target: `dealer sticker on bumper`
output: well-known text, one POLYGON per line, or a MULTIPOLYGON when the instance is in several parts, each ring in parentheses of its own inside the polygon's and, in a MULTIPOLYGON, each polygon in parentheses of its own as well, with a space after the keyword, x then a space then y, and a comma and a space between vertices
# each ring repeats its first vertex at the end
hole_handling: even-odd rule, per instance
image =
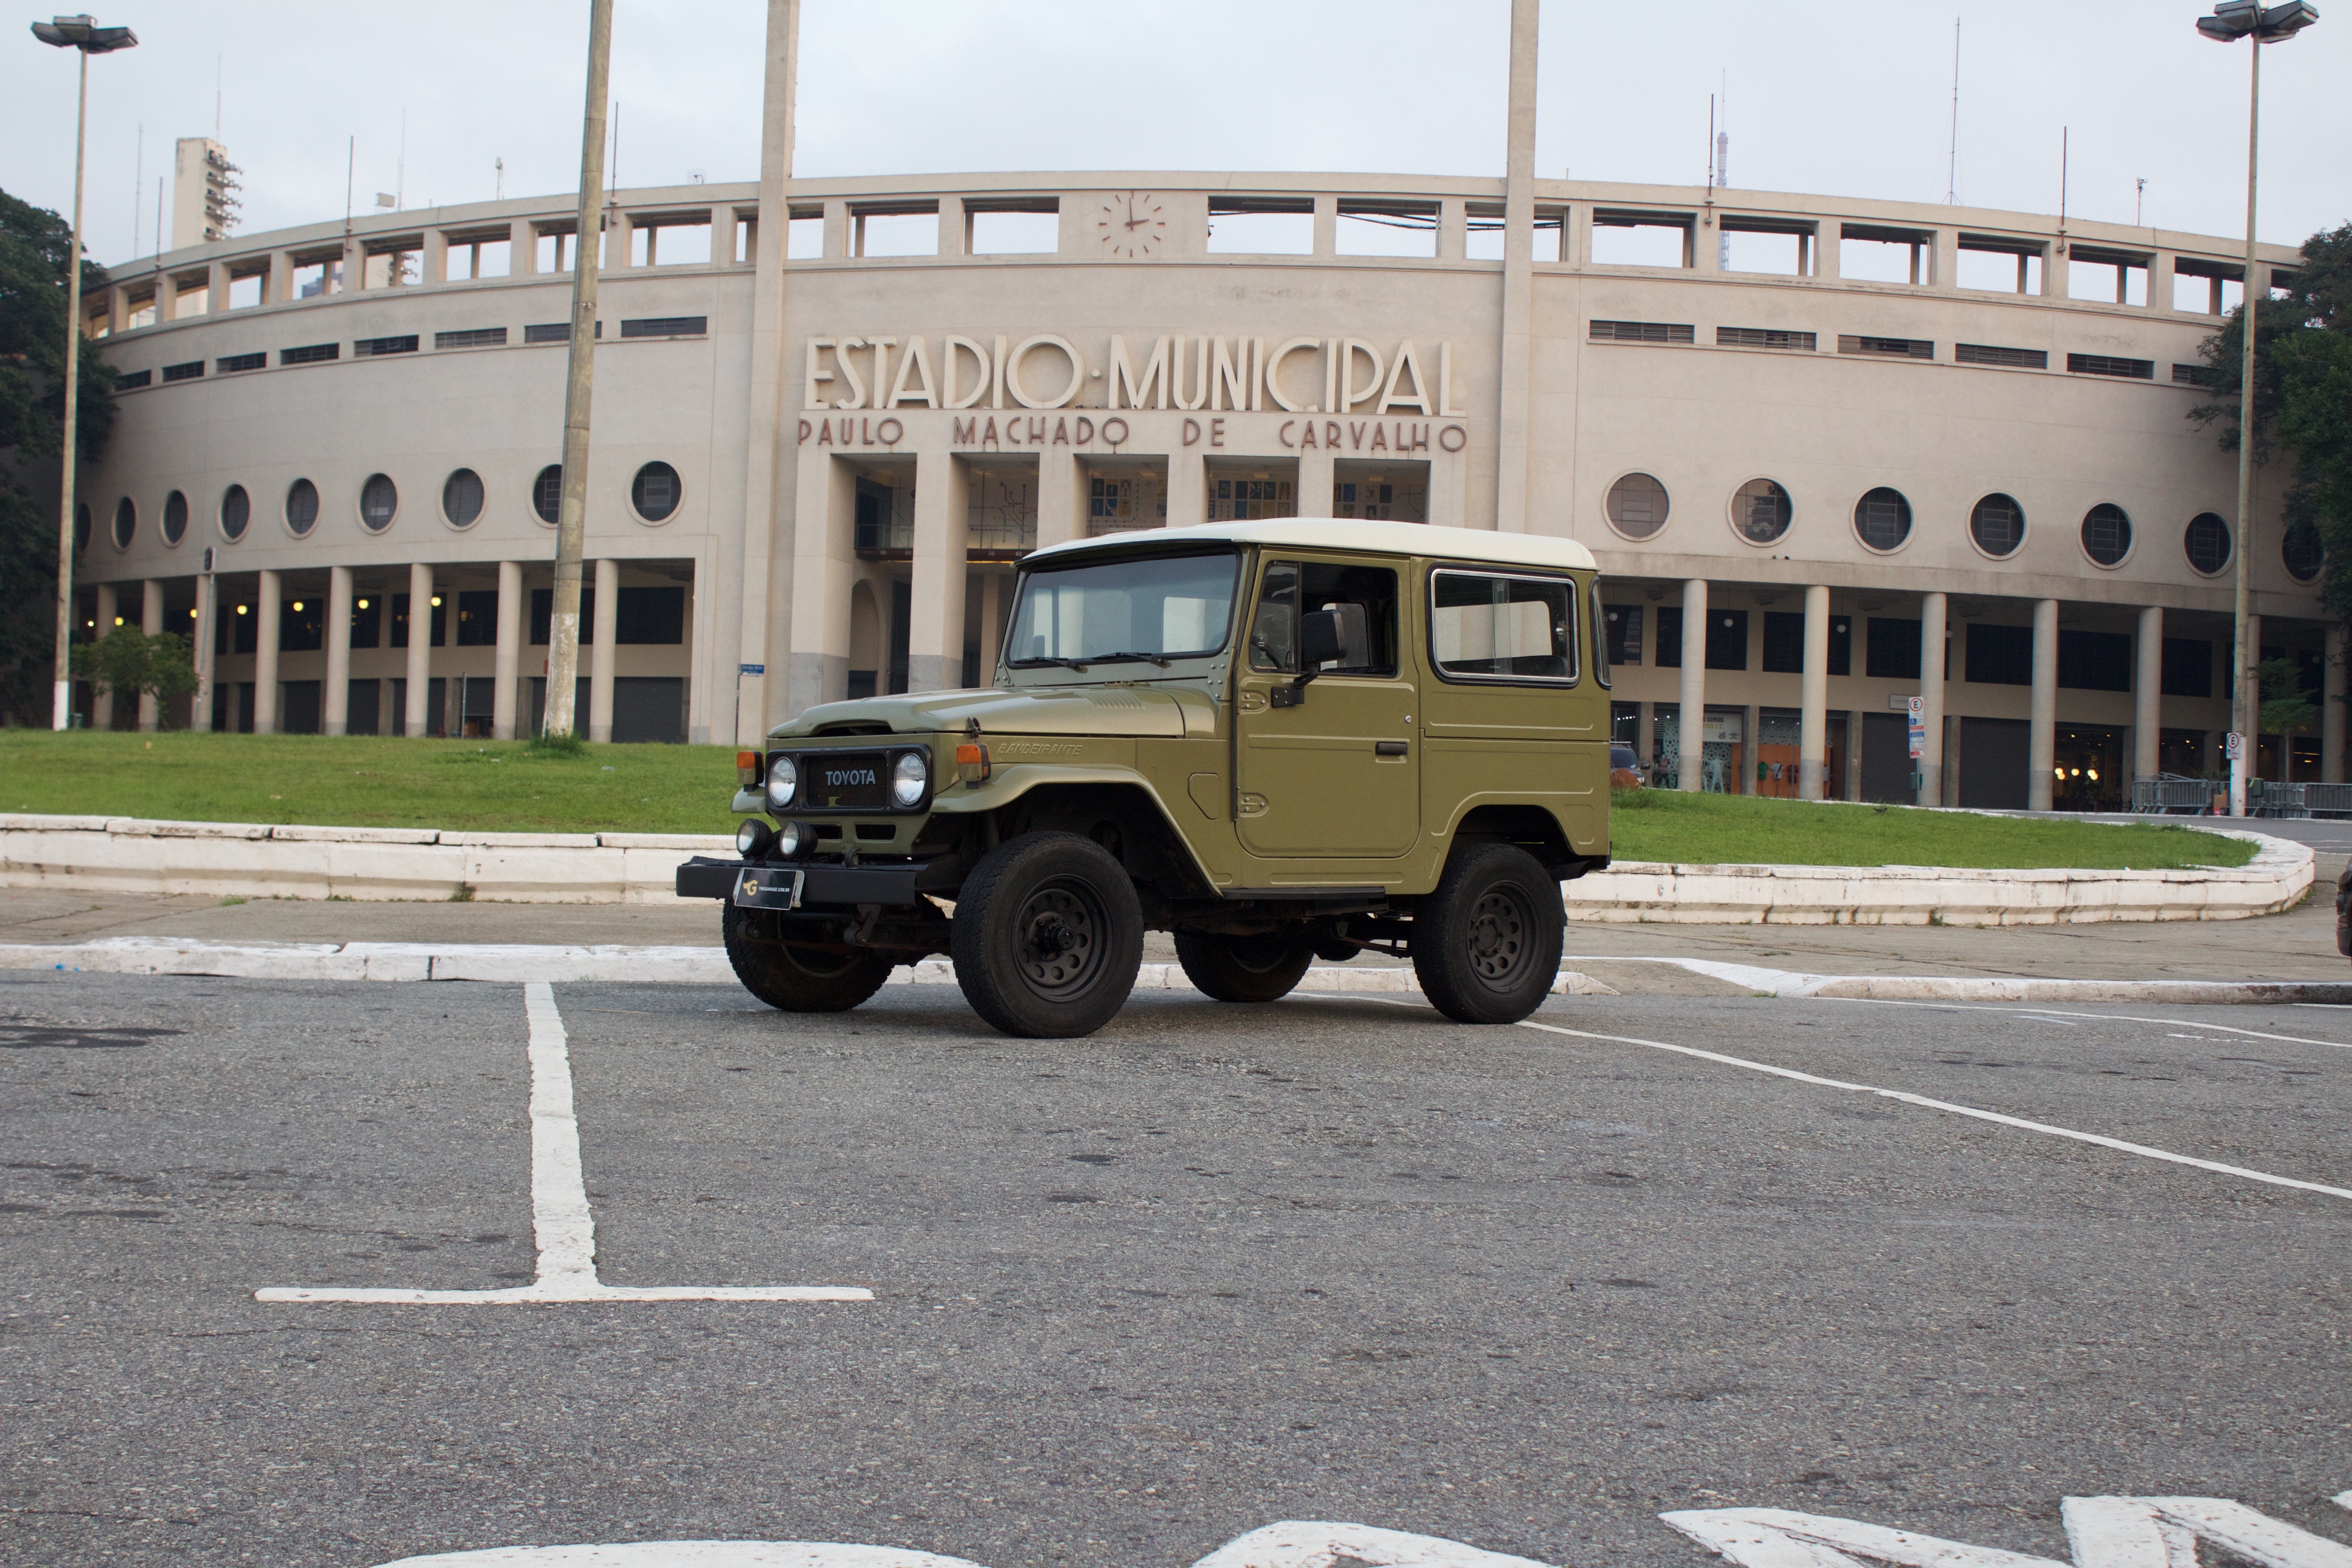
POLYGON ((791 910, 800 907, 804 872, 801 868, 746 868, 738 877, 731 897, 736 907, 791 910))

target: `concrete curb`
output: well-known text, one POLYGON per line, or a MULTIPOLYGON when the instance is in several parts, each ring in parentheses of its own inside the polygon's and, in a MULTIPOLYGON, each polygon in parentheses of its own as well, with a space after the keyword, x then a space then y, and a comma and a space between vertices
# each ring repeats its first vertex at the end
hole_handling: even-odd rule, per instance
MULTIPOLYGON (((572 835, 173 822, 119 817, 0 815, 0 887, 219 897, 675 904, 674 870, 684 855, 731 853, 728 836, 601 833, 572 835)), ((2313 881, 2315 856, 2309 847, 2239 829, 2201 829, 2254 841, 2258 853, 2248 866, 2167 871, 1984 870, 1914 867, 1702 866, 1624 862, 1563 886, 1570 920, 1604 922, 2000 925, 2236 919, 2277 912, 2300 902, 2313 881)))
MULTIPOLYGON (((315 981, 735 984, 723 949, 676 946, 380 943, 237 943, 152 938, 115 938, 72 944, 0 944, 0 969, 315 981)), ((1772 997, 2032 1003, 2170 1003, 2176 1005, 2352 1004, 2352 983, 2082 980, 1995 977, 1819 975, 1699 959, 1587 955, 1569 963, 1660 963, 1735 984, 1757 995, 1772 997)), ((1296 994, 1421 994, 1410 968, 1311 967, 1296 994)), ((953 985, 952 964, 934 958, 893 970, 889 984, 953 985)), ((1180 965, 1146 963, 1138 973, 1137 990, 1190 990, 1180 965)), ((1563 968, 1552 989, 1558 994, 1614 996, 1621 993, 1576 969, 1563 968)))

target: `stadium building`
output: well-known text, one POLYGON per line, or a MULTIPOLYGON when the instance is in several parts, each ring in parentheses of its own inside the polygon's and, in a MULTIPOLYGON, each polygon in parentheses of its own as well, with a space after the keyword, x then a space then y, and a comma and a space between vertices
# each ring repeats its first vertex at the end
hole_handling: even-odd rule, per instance
MULTIPOLYGON (((1033 547, 1076 536, 1231 518, 1324 514, 1548 531, 1583 541, 1604 570, 1620 733, 1693 788, 1888 799, 1998 805, 2116 808, 2135 775, 2214 772, 2227 724, 2233 552, 2248 548, 2262 649, 2296 658, 2333 699, 2343 666, 2316 598, 2317 543, 2282 532, 2277 473, 2261 474, 2252 530, 2234 519, 2234 459, 2185 416, 2200 397, 2200 346, 2243 284, 2241 240, 1949 205, 1533 178, 1533 111, 1514 113, 1507 179, 1122 172, 790 180, 793 4, 774 0, 760 184, 614 191, 604 212, 582 704, 593 739, 739 742, 821 700, 982 682, 996 663, 1014 563, 1033 547), (1924 700, 1927 755, 1908 755, 1906 706, 1924 700)), ((565 195, 360 217, 181 248, 118 272, 86 307, 121 378, 111 447, 80 477, 79 606, 87 625, 203 628, 214 699, 170 722, 251 731, 514 735, 542 710, 575 198, 565 195)), ((2329 700, 2324 736, 2263 739, 2262 776, 2343 779, 2343 704, 2329 700)), ((1532 76, 1532 26, 1514 37, 1514 73, 1532 76)), ((2264 283, 2281 283, 2296 254, 2267 247, 2264 283)), ((91 721, 153 724, 126 699, 91 721)))

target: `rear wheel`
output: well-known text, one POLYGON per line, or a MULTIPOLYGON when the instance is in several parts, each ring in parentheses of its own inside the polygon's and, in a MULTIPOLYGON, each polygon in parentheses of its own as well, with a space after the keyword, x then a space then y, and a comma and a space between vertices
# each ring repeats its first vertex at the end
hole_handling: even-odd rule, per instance
POLYGON ((783 1011, 800 1013, 838 1012, 853 1008, 870 997, 887 980, 893 965, 887 959, 870 955, 842 955, 786 943, 773 937, 772 920, 727 903, 722 909, 722 936, 732 968, 748 991, 762 1003, 783 1011))
POLYGON ((1119 1011, 1134 985, 1142 953, 1142 916, 1134 888, 1120 864, 1094 840, 1067 832, 1045 832, 1013 838, 986 854, 960 889, 950 932, 951 954, 959 984, 973 1010, 998 1030, 1020 1037, 1076 1037, 1094 1033, 1119 1011))
POLYGON ((1223 939, 1179 931, 1173 938, 1179 963, 1194 987, 1220 1003, 1268 1004, 1291 993, 1308 968, 1317 951, 1309 942, 1277 933, 1251 938, 1223 939))
POLYGON ((1533 858, 1511 844, 1482 844, 1456 850, 1433 892, 1421 901, 1413 918, 1411 950, 1416 975, 1433 1005, 1455 1021, 1477 1024, 1513 1024, 1537 1010, 1557 979, 1564 937, 1564 909, 1558 886, 1533 858))

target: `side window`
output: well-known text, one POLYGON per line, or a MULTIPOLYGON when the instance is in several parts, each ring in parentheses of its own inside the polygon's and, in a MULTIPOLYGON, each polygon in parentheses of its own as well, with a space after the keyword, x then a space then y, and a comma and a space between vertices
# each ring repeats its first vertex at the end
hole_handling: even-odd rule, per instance
POLYGON ((1265 566, 1250 637, 1250 663, 1253 669, 1288 673, 1349 674, 1391 677, 1398 670, 1399 616, 1398 574, 1393 568, 1322 563, 1275 561, 1265 566))
POLYGON ((1569 579, 1442 570, 1432 574, 1432 660, 1442 679, 1457 681, 1571 682, 1577 678, 1578 637, 1575 584, 1569 579))

